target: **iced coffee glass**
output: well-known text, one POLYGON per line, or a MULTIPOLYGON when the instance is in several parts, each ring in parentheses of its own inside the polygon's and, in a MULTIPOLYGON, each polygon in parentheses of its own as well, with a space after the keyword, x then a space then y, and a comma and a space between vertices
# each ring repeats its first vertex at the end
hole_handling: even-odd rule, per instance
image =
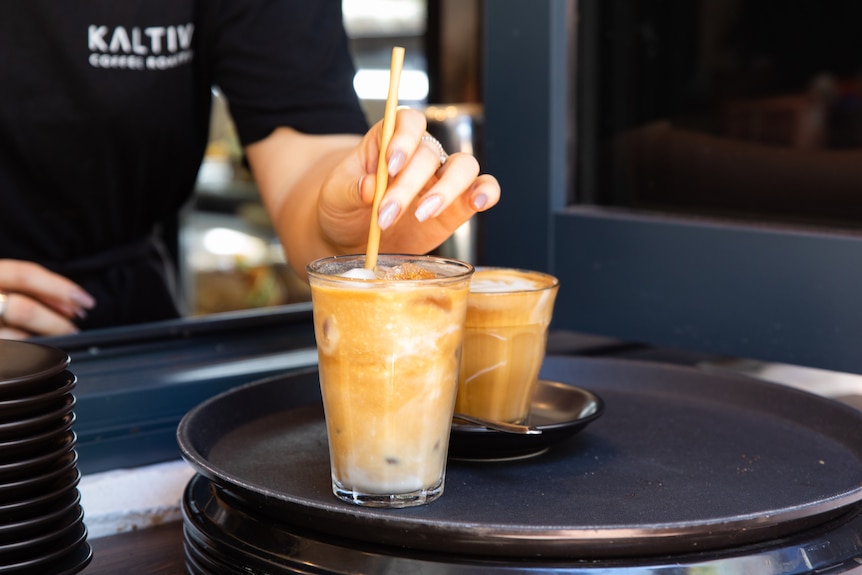
POLYGON ((333 493, 342 500, 361 505, 380 507, 406 507, 428 503, 439 497, 443 491, 449 437, 456 394, 469 282, 474 268, 468 263, 437 257, 380 254, 374 279, 363 279, 365 255, 341 256, 314 261, 307 268, 311 289, 314 324, 318 352, 320 380, 329 444, 333 493))
POLYGON ((472 278, 465 329, 459 388, 455 411, 489 420, 523 423, 529 414, 532 397, 546 350, 547 334, 559 285, 558 279, 545 273, 507 268, 478 268, 472 278))

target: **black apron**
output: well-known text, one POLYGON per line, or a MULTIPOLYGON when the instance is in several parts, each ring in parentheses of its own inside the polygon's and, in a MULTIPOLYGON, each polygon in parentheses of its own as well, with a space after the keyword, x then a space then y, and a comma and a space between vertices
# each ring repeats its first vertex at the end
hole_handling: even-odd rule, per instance
POLYGON ((45 264, 48 268, 74 281, 95 298, 96 306, 87 312, 87 317, 74 321, 81 330, 110 327, 177 318, 183 313, 178 294, 175 267, 160 238, 153 236, 130 244, 126 244, 92 256, 63 263, 45 264))

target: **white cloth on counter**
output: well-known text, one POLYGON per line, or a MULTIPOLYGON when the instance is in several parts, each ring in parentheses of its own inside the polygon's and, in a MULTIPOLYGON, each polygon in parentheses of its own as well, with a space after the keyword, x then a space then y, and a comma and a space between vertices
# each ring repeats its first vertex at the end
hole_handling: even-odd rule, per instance
POLYGON ((153 526, 181 519, 182 498, 186 485, 196 472, 184 459, 128 469, 120 469, 84 475, 78 487, 81 493, 85 524, 88 530, 88 540, 96 538, 153 526))

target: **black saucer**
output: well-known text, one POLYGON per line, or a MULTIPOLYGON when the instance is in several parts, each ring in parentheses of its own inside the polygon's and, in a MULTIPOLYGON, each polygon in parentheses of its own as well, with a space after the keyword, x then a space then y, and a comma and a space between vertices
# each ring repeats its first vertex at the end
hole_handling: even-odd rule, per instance
POLYGON ((12 399, 21 395, 31 395, 33 384, 48 380, 66 369, 70 361, 70 357, 62 350, 37 343, 4 340, 0 340, 0 399, 12 399))
POLYGON ((76 505, 46 527, 30 533, 19 531, 18 536, 10 535, 0 543, 0 562, 6 563, 42 557, 49 553, 62 550, 54 547, 61 541, 66 541, 68 546, 67 551, 79 543, 78 539, 83 533, 85 529, 83 522, 84 512, 80 505, 76 505))
POLYGON ((0 481, 14 483, 33 476, 37 476, 48 472, 64 462, 69 453, 75 448, 77 441, 76 432, 69 430, 51 444, 50 450, 34 453, 25 459, 20 459, 0 462, 0 481))
POLYGON ((535 456, 544 452, 553 445, 577 433, 599 417, 604 412, 604 401, 594 393, 571 385, 540 379, 535 391, 527 424, 542 432, 535 435, 521 435, 496 431, 473 425, 453 424, 450 436, 449 458, 473 461, 503 461, 535 456))
MULTIPOLYGON (((53 451, 63 445, 68 445, 68 434, 74 433, 72 427, 76 419, 74 412, 68 414, 58 421, 55 427, 27 436, 11 439, 0 438, 0 469, 6 464, 36 457, 53 451)), ((0 491, 4 486, 0 484, 0 491)))
POLYGON ((73 449, 52 464, 49 469, 39 474, 28 473, 25 477, 16 481, 8 481, 0 482, 0 507, 5 504, 28 499, 36 495, 44 493, 61 477, 67 477, 71 480, 73 476, 77 466, 78 458, 77 452, 73 449))
POLYGON ((57 529, 59 523, 63 518, 72 519, 69 514, 82 511, 80 490, 75 489, 70 495, 68 499, 62 500, 42 514, 17 520, 13 522, 3 522, 0 526, 0 551, 6 543, 19 541, 23 538, 46 533, 52 528, 57 529))
POLYGON ((0 574, 31 575, 70 575, 80 572, 92 559, 92 550, 86 541, 87 533, 78 485, 82 475, 77 468, 76 435, 74 431, 76 399, 72 392, 76 384, 76 376, 67 369, 71 357, 60 349, 30 342, 0 340, 0 467, 0 574))
POLYGON ((0 522, 14 522, 21 521, 48 513, 69 501, 79 496, 79 492, 77 488, 81 478, 81 471, 75 467, 66 472, 58 478, 45 485, 36 495, 21 492, 21 498, 11 498, 0 503, 0 522))
POLYGON ((8 419, 0 423, 0 440, 6 440, 27 437, 65 425, 66 419, 74 410, 76 403, 76 398, 72 393, 67 393, 58 404, 49 411, 40 412, 22 419, 8 419))
POLYGON ((25 419, 61 408, 65 403, 65 396, 71 393, 76 385, 76 377, 70 371, 65 371, 45 381, 33 382, 32 386, 28 386, 28 394, 0 400, 0 411, 3 415, 3 422, 25 419))
POLYGON ((0 564, 0 574, 31 575, 68 575, 82 571, 90 562, 92 558, 92 550, 86 541, 87 535, 87 529, 83 521, 79 520, 63 530, 48 545, 37 543, 36 547, 40 550, 31 555, 11 556, 0 564))

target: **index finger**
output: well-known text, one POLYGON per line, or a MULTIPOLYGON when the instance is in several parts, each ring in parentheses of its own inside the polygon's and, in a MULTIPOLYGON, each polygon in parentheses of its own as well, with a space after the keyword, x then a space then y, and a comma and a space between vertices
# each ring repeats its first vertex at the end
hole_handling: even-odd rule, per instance
POLYGON ((0 259, 0 290, 25 294, 42 302, 69 317, 80 316, 95 305, 95 300, 78 284, 59 274, 53 272, 36 263, 22 260, 0 259))
POLYGON ((70 334, 78 331, 77 327, 65 317, 52 310, 41 302, 19 292, 13 292, 8 295, 3 315, 0 319, 5 327, 13 330, 20 329, 34 335, 44 335, 49 336, 70 334))
POLYGON ((427 121, 423 113, 406 107, 398 108, 394 131, 387 150, 383 151, 386 155, 389 174, 392 178, 398 174, 403 167, 416 152, 427 127, 427 121))

